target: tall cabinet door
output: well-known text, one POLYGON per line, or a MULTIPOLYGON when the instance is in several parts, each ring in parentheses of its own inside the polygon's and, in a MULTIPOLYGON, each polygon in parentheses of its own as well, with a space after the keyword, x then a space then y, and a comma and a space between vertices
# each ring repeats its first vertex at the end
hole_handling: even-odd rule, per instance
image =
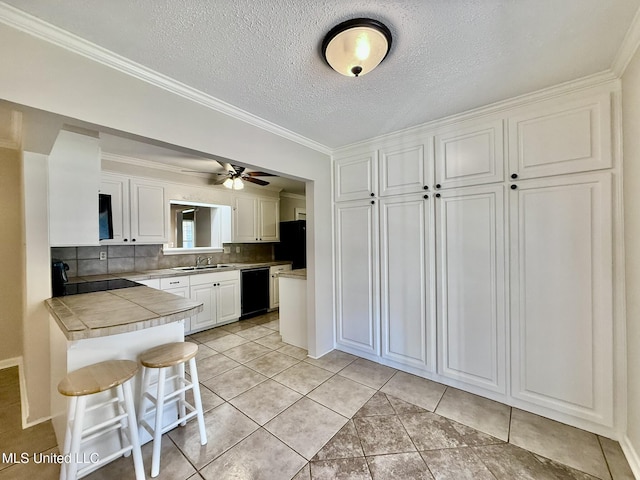
POLYGON ((612 250, 611 173, 599 173, 517 182, 510 195, 511 221, 511 283, 512 393, 514 398, 610 426, 612 425, 613 398, 612 250))
POLYGON ((335 210, 336 240, 335 244, 336 262, 336 315, 337 343, 353 350, 379 355, 380 351, 379 340, 378 264, 378 245, 377 204, 372 200, 336 203, 335 210))
POLYGON ((380 204, 381 295, 382 351, 383 357, 423 370, 432 371, 435 365, 435 324, 434 320, 435 306, 434 295, 432 291, 432 251, 433 246, 432 205, 433 200, 427 195, 418 194, 406 197, 398 197, 383 199, 380 204))
POLYGON ((499 393, 506 393, 505 344, 506 340, 505 325, 506 296, 505 292, 504 195, 502 185, 467 188, 441 192, 436 201, 436 216, 438 281, 437 290, 438 300, 439 358, 438 373, 449 378, 499 393))
POLYGON ((166 243, 168 236, 167 218, 168 220, 167 209, 168 202, 165 202, 165 190, 162 184, 149 182, 141 180, 132 179, 130 184, 131 188, 130 203, 131 201, 131 214, 130 218, 131 224, 131 241, 141 243, 166 243))

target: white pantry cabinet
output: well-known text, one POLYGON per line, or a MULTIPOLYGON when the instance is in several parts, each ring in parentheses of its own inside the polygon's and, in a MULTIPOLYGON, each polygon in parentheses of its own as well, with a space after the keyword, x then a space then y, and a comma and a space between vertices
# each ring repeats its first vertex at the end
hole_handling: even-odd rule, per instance
POLYGON ((379 193, 380 197, 427 191, 433 186, 433 139, 430 137, 424 140, 382 146, 379 150, 379 193))
POLYGON ((566 176, 517 182, 510 193, 511 275, 511 349, 512 395, 515 400, 545 407, 608 426, 613 423, 613 391, 612 222, 612 175, 607 172, 566 176))
POLYGON ((427 194, 385 198, 380 201, 380 247, 382 350, 382 357, 423 370, 430 371, 435 370, 435 297, 433 287, 433 240, 432 207, 433 199, 427 194))
POLYGON ((334 162, 334 197, 336 202, 355 200, 359 200, 376 196, 376 189, 378 185, 377 176, 378 170, 376 150, 347 157, 336 158, 334 162))
POLYGON ((438 373, 449 378, 499 393, 506 394, 505 273, 505 239, 504 186, 500 184, 441 191, 435 199, 436 210, 437 262, 438 373))
POLYGON ((145 243, 150 244, 166 243, 168 237, 167 214, 167 205, 164 188, 162 184, 151 181, 112 174, 103 173, 100 185, 100 193, 111 194, 113 229, 113 239, 101 241, 101 244, 145 243))
POLYGON ((203 311, 196 315, 191 317, 191 331, 195 332, 210 328, 218 324, 228 323, 239 318, 240 314, 240 278, 238 270, 224 272, 199 274, 190 276, 190 298, 203 303, 203 311))
POLYGON ((379 293, 378 226, 378 207, 375 200, 361 200, 335 204, 335 215, 336 303, 336 339, 337 343, 351 349, 370 354, 380 355, 378 291, 379 293))
POLYGON ((98 193, 100 182, 100 142, 99 138, 64 130, 60 130, 48 159, 49 203, 49 246, 78 246, 99 244, 98 193))
POLYGON ((236 196, 233 201, 233 243, 248 243, 275 242, 279 241, 279 199, 268 197, 257 197, 242 195, 244 196, 236 196))

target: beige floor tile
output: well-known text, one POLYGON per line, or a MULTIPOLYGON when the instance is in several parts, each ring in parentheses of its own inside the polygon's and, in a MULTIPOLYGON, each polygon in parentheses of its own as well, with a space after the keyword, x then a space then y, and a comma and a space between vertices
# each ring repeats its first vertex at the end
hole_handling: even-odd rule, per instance
POLYGON ((215 328, 192 334, 190 337, 196 340, 201 343, 205 343, 214 340, 230 334, 231 333, 220 328, 215 328))
POLYGON ((274 376, 273 379, 291 388, 304 395, 305 395, 333 376, 333 373, 318 367, 316 367, 305 362, 300 362, 274 376))
POLYGON ((336 373, 357 359, 359 357, 337 350, 332 350, 332 351, 317 359, 310 358, 306 358, 305 361, 310 364, 327 370, 336 373))
POLYGON ((369 480, 372 478, 366 461, 363 456, 358 458, 349 458, 319 461, 310 463, 311 471, 311 475, 314 480, 369 480))
POLYGON ((305 397, 300 400, 265 425, 266 429, 307 459, 312 458, 329 439, 338 432, 347 421, 346 418, 319 404, 305 397))
MULTIPOLYGON (((60 466, 54 463, 38 464, 31 461, 33 452, 29 451, 30 457, 29 463, 11 465, 4 469, 0 470, 0 480, 25 480, 30 479, 45 480, 58 480, 60 475, 60 466)), ((54 454, 59 452, 57 448, 53 448, 42 453, 50 453, 54 454)))
POLYGON ((396 413, 400 415, 409 414, 417 414, 424 413, 428 412, 428 410, 408 402, 399 399, 391 395, 386 394, 386 397, 396 413))
POLYGON ((292 479, 293 480, 311 480, 310 465, 308 462, 292 479))
POLYGON ((204 359, 214 355, 218 353, 218 352, 204 344, 199 344, 198 347, 198 351, 196 357, 196 361, 199 362, 204 359))
POLYGON ((270 351, 270 352, 245 364, 248 367, 266 376, 271 377, 300 362, 298 359, 275 351, 270 351))
POLYGON ((239 410, 260 425, 263 425, 297 401, 302 397, 300 394, 272 380, 266 380, 229 401, 233 405, 239 410))
POLYGON ((634 476, 621 448, 619 443, 613 440, 603 437, 598 437, 611 473, 614 480, 633 480, 634 476))
POLYGON ((280 324, 279 320, 274 320, 267 323, 263 324, 263 326, 270 329, 275 331, 279 331, 280 327, 279 322, 280 324))
POLYGON ((227 401, 246 391, 268 378, 244 366, 239 366, 222 374, 212 378, 206 381, 202 382, 205 386, 227 401))
POLYGON ((190 422, 184 427, 178 427, 168 433, 170 437, 187 458, 196 468, 200 469, 259 428, 258 425, 229 404, 225 403, 205 414, 205 425, 208 441, 206 445, 201 445, 199 431, 197 422, 190 422))
POLYGON ((382 392, 418 406, 433 412, 445 391, 445 386, 420 377, 399 371, 381 388, 382 392))
POLYGON ((426 465, 419 453, 402 453, 396 454, 366 457, 372 476, 373 480, 407 479, 416 480, 434 480, 426 465))
MULTIPOLYGON (((200 384, 201 399, 203 407, 203 412, 207 412, 220 405, 225 401, 202 384, 200 384)), ((186 399, 191 405, 195 405, 193 398, 193 391, 191 390, 186 393, 186 399)))
POLYGON ((265 326, 256 325, 251 328, 242 330, 237 332, 236 334, 242 337, 252 341, 263 337, 272 334, 273 330, 263 327, 265 326))
POLYGON ((304 360, 307 356, 307 350, 291 345, 286 344, 277 350, 279 352, 293 357, 299 360, 304 360))
POLYGON ((234 334, 244 330, 250 329, 256 326, 251 322, 243 320, 243 321, 234 322, 229 324, 224 325, 218 328, 234 334))
POLYGON ((240 365, 239 363, 222 354, 216 354, 197 362, 198 377, 201 383, 234 368, 240 365))
POLYGON ((335 375, 312 391, 306 395, 313 400, 335 411, 348 418, 352 417, 377 391, 347 378, 335 375))
POLYGON ((355 415, 357 417, 379 415, 392 415, 396 413, 386 395, 380 392, 376 392, 358 411, 355 415))
POLYGON ((438 414, 498 438, 504 441, 508 441, 511 408, 509 406, 462 391, 454 388, 448 387, 439 403, 435 412, 438 414))
POLYGON ((218 352, 223 352, 239 345, 249 342, 249 340, 231 333, 216 339, 205 342, 205 346, 206 345, 212 348, 218 352))
POLYGON ((271 352, 271 349, 253 342, 249 342, 232 348, 225 351, 224 354, 230 358, 240 363, 246 363, 267 353, 271 352))
POLYGON ((260 338, 254 341, 257 343, 263 345, 273 350, 276 350, 282 347, 287 345, 282 340, 281 335, 277 332, 272 332, 271 334, 260 338))
POLYGON ((359 358, 339 372, 340 375, 375 389, 380 389, 394 374, 397 370, 365 359, 359 358))
POLYGON ((478 456, 469 448, 462 448, 458 449, 448 449, 419 452, 436 480, 496 480, 488 468, 482 462, 478 456))
POLYGON ((343 458, 363 457, 364 453, 353 420, 349 420, 322 448, 312 459, 313 461, 343 458))
POLYGON ((604 456, 596 435, 579 429, 514 408, 512 414, 510 437, 510 443, 556 461, 605 480, 611 479, 604 456))
POLYGON ((396 453, 416 452, 416 448, 396 415, 384 416, 361 417, 355 417, 353 421, 362 444, 362 447, 366 456, 396 453))
POLYGON ((221 480, 244 479, 261 480, 290 479, 307 463, 305 459, 275 437, 263 429, 259 429, 223 454, 210 464, 200 471, 205 480, 221 480))

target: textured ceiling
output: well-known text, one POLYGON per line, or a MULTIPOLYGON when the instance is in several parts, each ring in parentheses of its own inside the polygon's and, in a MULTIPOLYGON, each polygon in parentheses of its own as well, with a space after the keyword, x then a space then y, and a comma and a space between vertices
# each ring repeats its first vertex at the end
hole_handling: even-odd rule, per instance
POLYGON ((640 0, 430 0, 380 1, 366 0, 113 0, 102 2, 79 0, 4 0, 11 5, 81 37, 255 115, 329 147, 334 148, 608 69, 639 5, 640 0), (380 67, 370 74, 353 80, 333 72, 322 60, 318 49, 325 33, 336 24, 354 17, 371 17, 386 23, 394 36, 392 51, 380 67))

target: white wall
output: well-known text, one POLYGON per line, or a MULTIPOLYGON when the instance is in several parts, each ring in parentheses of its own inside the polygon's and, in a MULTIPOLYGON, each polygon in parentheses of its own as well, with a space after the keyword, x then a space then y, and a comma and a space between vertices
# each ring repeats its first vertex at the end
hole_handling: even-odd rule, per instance
MULTIPOLYGON (((212 155, 216 155, 271 171, 280 172, 308 181, 307 205, 308 221, 316 223, 318 228, 310 226, 308 233, 312 238, 308 246, 310 255, 318 259, 308 264, 308 296, 310 320, 315 325, 310 334, 309 352, 313 357, 333 349, 333 308, 331 256, 331 181, 329 156, 325 154, 227 115, 82 56, 4 25, 0 25, 0 56, 3 60, 0 72, 0 91, 1 99, 121 131, 160 141, 212 155)), ((32 419, 48 415, 47 409, 34 403, 40 392, 44 397, 49 386, 29 382, 29 393, 32 419)), ((27 268, 48 270, 48 252, 43 251, 27 260, 27 268)), ((39 354, 25 358, 31 372, 49 369, 39 354)), ((34 334, 35 326, 27 313, 24 323, 26 338, 34 334)), ((29 311, 40 308, 44 298, 29 296, 32 305, 26 305, 29 311)))
POLYGON ((634 58, 627 68, 622 78, 623 130, 624 174, 624 190, 626 270, 627 358, 627 434, 622 443, 631 464, 636 466, 635 474, 640 476, 640 402, 640 51, 636 51, 634 58))
POLYGON ((304 196, 290 195, 280 195, 280 221, 290 221, 295 220, 295 209, 297 208, 306 209, 306 202, 304 196))

